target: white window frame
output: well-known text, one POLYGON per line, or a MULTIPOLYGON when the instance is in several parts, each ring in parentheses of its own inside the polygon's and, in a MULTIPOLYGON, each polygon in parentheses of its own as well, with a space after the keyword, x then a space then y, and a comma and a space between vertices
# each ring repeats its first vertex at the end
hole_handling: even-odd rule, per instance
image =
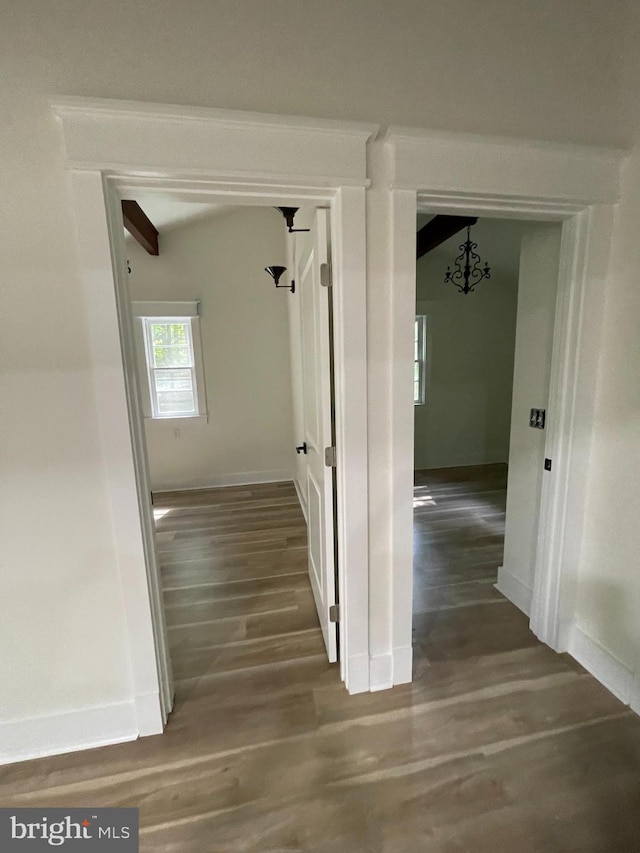
POLYGON ((173 426, 189 423, 208 423, 200 326, 199 301, 167 301, 165 302, 133 302, 132 307, 136 326, 135 331, 137 356, 143 413, 146 420, 167 426, 173 426), (165 322, 185 322, 189 323, 190 342, 193 356, 192 373, 196 409, 194 413, 164 415, 159 413, 156 400, 153 362, 150 347, 148 331, 152 323, 165 322))
POLYGON ((414 406, 421 405, 425 405, 426 401, 427 371, 427 315, 421 314, 416 314, 414 328, 414 347, 415 345, 415 329, 417 324, 418 330, 418 357, 416 360, 414 352, 414 384, 415 382, 415 364, 419 363, 419 397, 416 399, 414 391, 414 406))

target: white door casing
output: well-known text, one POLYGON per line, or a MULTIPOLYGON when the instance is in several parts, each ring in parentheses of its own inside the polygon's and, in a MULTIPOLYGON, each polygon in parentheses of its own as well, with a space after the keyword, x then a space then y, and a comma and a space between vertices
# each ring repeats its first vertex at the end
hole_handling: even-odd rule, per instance
MULTIPOLYGON (((138 191, 169 193, 178 200, 257 205, 318 203, 332 207, 332 237, 335 246, 334 295, 338 384, 336 426, 342 451, 338 479, 342 617, 340 671, 349 693, 368 690, 368 626, 367 411, 361 400, 366 381, 366 257, 365 227, 366 145, 378 129, 376 125, 295 118, 202 108, 64 97, 52 104, 61 131, 70 177, 79 248, 79 257, 92 350, 92 374, 99 417, 103 425, 102 450, 113 514, 114 558, 122 587, 131 664, 131 698, 122 703, 122 720, 107 709, 110 724, 104 725, 101 707, 95 724, 92 716, 80 738, 71 730, 60 739, 60 751, 125 740, 162 731, 164 711, 171 696, 170 666, 162 629, 162 617, 153 558, 153 534, 148 493, 143 495, 136 481, 144 467, 139 402, 123 376, 123 353, 132 348, 130 325, 120 311, 128 281, 111 250, 122 236, 120 199, 138 191)), ((29 747, 27 757, 36 757, 42 749, 29 747)))
POLYGON ((531 622, 533 633, 557 651, 566 651, 575 606, 576 580, 580 561, 590 441, 585 431, 576 427, 593 422, 599 336, 602 320, 602 288, 608 259, 614 205, 618 198, 623 151, 392 127, 385 134, 388 173, 391 186, 391 269, 394 284, 391 323, 393 361, 391 403, 391 475, 394 506, 391 534, 394 561, 391 588, 392 608, 393 684, 411 680, 412 564, 411 542, 413 458, 412 353, 415 294, 415 211, 456 215, 470 213, 505 218, 563 222, 548 409, 553 412, 546 438, 546 454, 553 459, 553 470, 543 480, 531 622))
POLYGON ((329 661, 337 661, 337 625, 330 620, 330 609, 336 602, 334 547, 334 496, 332 468, 325 465, 325 449, 332 445, 331 361, 330 355, 329 314, 330 289, 322 284, 322 267, 329 263, 328 240, 328 210, 318 209, 310 232, 297 242, 296 285, 300 292, 301 308, 304 437, 306 448, 306 501, 310 581, 329 661))

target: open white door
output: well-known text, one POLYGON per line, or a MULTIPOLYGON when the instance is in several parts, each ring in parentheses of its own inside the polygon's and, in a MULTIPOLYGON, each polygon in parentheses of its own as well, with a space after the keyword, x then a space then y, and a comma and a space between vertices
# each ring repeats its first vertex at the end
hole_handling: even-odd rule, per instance
POLYGON ((504 559, 498 574, 498 588, 529 615, 531 608, 535 581, 539 537, 544 521, 541 515, 545 482, 551 476, 545 470, 545 457, 552 456, 548 446, 549 434, 556 412, 549 410, 549 394, 562 231, 561 223, 531 223, 521 238, 511 424, 509 450, 504 559), (539 429, 530 419, 533 408, 546 411, 546 421, 539 429))
POLYGON ((328 233, 328 211, 320 208, 316 213, 311 231, 297 241, 296 284, 301 299, 301 318, 304 436, 306 448, 306 493, 309 553, 309 575, 329 660, 334 663, 337 659, 337 626, 331 619, 331 610, 336 602, 334 535, 334 480, 331 455, 332 441, 332 399, 330 333, 330 305, 328 233))

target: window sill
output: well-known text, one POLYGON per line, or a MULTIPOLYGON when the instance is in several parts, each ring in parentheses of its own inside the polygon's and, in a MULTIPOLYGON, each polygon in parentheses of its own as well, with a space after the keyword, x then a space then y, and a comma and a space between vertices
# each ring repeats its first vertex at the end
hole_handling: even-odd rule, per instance
POLYGON ((200 424, 204 424, 208 423, 208 417, 207 413, 202 415, 179 417, 155 418, 149 416, 145 416, 145 423, 170 427, 186 426, 200 424))

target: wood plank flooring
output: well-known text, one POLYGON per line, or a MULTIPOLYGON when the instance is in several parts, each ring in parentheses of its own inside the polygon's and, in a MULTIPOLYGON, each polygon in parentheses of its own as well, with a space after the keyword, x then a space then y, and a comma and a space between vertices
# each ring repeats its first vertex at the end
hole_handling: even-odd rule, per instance
POLYGON ((164 591, 165 609, 178 703, 186 700, 203 679, 219 677, 220 673, 295 661, 310 657, 324 659, 324 646, 307 573, 306 524, 291 482, 190 492, 164 493, 156 497, 154 508, 164 591))
POLYGON ((0 768, 0 805, 139 806, 141 821, 141 850, 163 853, 293 853, 420 853, 632 853, 640 849, 640 720, 571 660, 537 643, 523 615, 492 588, 502 553, 506 480, 503 466, 419 472, 415 492, 415 682, 387 691, 348 697, 326 658, 306 579, 305 527, 291 484, 225 489, 185 497, 166 495, 155 505, 177 689, 176 708, 164 735, 100 749, 0 768))

